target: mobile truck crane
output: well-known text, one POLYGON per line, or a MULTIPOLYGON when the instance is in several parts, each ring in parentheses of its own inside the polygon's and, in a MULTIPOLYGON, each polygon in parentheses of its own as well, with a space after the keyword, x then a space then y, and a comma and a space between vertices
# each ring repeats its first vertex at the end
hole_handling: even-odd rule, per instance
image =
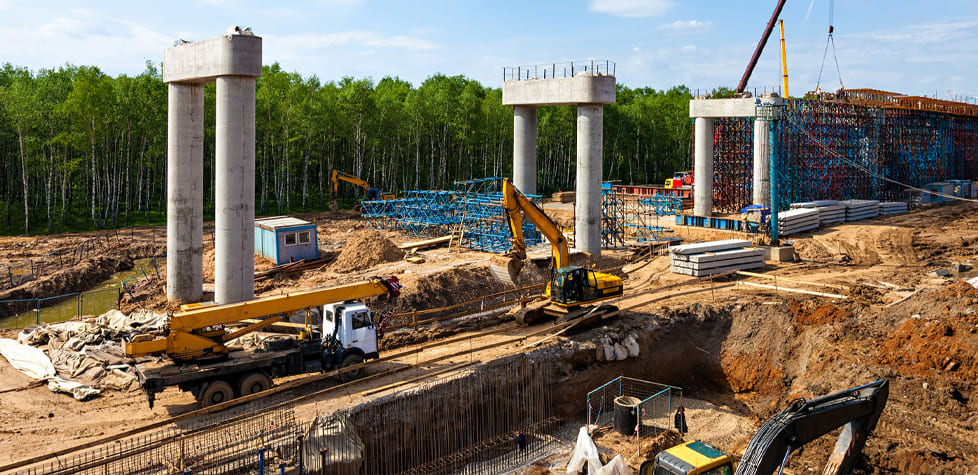
MULTIPOLYGON (((165 334, 132 334, 124 342, 124 353, 133 358, 164 354, 169 359, 136 364, 137 375, 152 408, 157 393, 172 385, 192 393, 203 407, 269 389, 275 377, 348 367, 378 357, 376 325, 369 307, 355 300, 385 295, 398 296, 401 288, 396 277, 385 279, 375 277, 363 282, 323 289, 317 289, 229 304, 189 304, 170 316, 165 334), (246 350, 229 345, 234 339, 276 324, 291 316, 302 321, 298 335, 279 335, 262 340, 258 348, 246 350), (226 325, 243 321, 247 326, 232 331, 226 325)), ((362 367, 340 374, 342 380, 352 380, 362 375, 362 367)))
POLYGON ((866 442, 868 436, 875 427, 887 402, 889 389, 887 380, 881 379, 874 382, 809 400, 797 399, 786 409, 765 422, 749 443, 739 464, 734 472, 732 457, 709 445, 699 441, 690 441, 660 452, 654 459, 643 462, 639 475, 730 475, 734 473, 748 475, 780 473, 790 453, 837 428, 842 427, 840 435, 823 471, 826 475, 852 472, 854 465, 866 442))
POLYGON ((336 195, 338 191, 338 186, 340 181, 344 181, 360 187, 364 193, 362 200, 367 201, 389 200, 396 198, 393 193, 382 192, 380 189, 372 187, 370 184, 356 176, 337 170, 333 170, 331 175, 332 191, 334 198, 331 204, 331 208, 337 208, 336 195))
POLYGON ((570 265, 567 239, 561 232, 559 226, 506 178, 502 186, 503 203, 512 235, 511 248, 506 254, 493 257, 490 262, 490 272, 499 281, 513 286, 523 267, 523 260, 527 257, 522 225, 522 214, 535 225, 551 244, 554 257, 554 271, 544 293, 546 300, 530 304, 518 310, 515 317, 518 322, 530 324, 546 316, 558 317, 558 321, 566 321, 580 317, 587 313, 591 316, 616 310, 614 306, 602 306, 599 312, 591 305, 623 294, 623 280, 616 276, 570 265))

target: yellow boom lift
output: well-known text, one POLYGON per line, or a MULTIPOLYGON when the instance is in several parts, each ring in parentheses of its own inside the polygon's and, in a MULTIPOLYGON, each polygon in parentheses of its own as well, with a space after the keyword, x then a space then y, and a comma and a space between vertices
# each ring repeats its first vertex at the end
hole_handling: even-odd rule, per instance
POLYGON ((517 312, 516 320, 522 323, 532 323, 547 315, 557 317, 562 321, 572 320, 590 312, 591 316, 616 310, 614 306, 602 306, 598 310, 591 305, 623 294, 623 280, 616 276, 570 265, 567 240, 556 223, 512 184, 507 177, 502 186, 504 205, 512 235, 512 247, 507 254, 493 257, 490 262, 490 271, 497 281, 514 285, 526 258, 526 248, 523 236, 522 220, 524 215, 535 225, 551 244, 554 258, 554 271, 544 293, 546 300, 528 305, 517 312))

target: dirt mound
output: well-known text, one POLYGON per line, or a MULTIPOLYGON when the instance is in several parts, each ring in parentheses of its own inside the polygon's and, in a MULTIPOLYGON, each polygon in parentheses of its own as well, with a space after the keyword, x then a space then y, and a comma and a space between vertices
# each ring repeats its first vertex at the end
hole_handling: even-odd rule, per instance
POLYGON ((384 263, 397 261, 403 258, 405 253, 381 232, 369 229, 352 233, 345 243, 340 253, 330 267, 332 271, 340 273, 350 273, 365 270, 373 266, 384 263))
POLYGON ((779 395, 784 392, 785 369, 784 365, 794 333, 795 326, 790 314, 778 306, 746 306, 733 320, 728 337, 724 343, 721 355, 721 364, 728 383, 734 392, 746 392, 753 391, 771 395, 779 395))
MULTIPOLYGON (((812 302, 800 302, 794 301, 789 304, 789 309, 799 325, 811 326, 815 326, 848 323, 852 321, 854 317, 853 313, 830 304, 823 304, 819 305, 812 302)), ((803 329, 799 327, 799 332, 803 329)))
POLYGON ((934 318, 916 316, 908 319, 883 343, 878 360, 880 364, 888 365, 904 374, 912 374, 925 377, 943 373, 951 375, 956 379, 974 381, 978 376, 978 335, 974 332, 978 325, 978 315, 958 313, 934 318))

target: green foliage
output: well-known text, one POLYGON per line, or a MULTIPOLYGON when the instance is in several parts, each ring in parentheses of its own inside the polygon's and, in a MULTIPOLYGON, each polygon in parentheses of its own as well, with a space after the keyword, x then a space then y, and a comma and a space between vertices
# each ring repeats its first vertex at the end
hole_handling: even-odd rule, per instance
MULTIPOLYGON (((280 214, 327 209, 332 198, 352 204, 361 194, 355 187, 341 186, 334 198, 328 177, 333 168, 355 174, 381 190, 450 189, 454 180, 512 175, 513 108, 502 105, 501 89, 484 86, 464 76, 433 75, 416 87, 400 78, 345 78, 335 83, 284 71, 278 63, 264 67, 256 86, 256 210, 258 214, 280 214)), ((156 65, 148 61, 143 74, 111 78, 94 66, 68 66, 35 72, 5 64, 0 73, 0 234, 58 232, 161 223, 165 221, 167 88, 156 65)), ((616 104, 605 106, 603 178, 632 183, 659 183, 674 171, 690 168, 691 121, 688 117, 689 90, 681 86, 662 91, 646 88, 630 89, 619 85, 616 104)), ((538 109, 538 189, 543 193, 573 189, 576 176, 576 109, 570 105, 538 109)), ((214 85, 205 85, 204 190, 205 220, 213 215, 214 173, 214 85)))

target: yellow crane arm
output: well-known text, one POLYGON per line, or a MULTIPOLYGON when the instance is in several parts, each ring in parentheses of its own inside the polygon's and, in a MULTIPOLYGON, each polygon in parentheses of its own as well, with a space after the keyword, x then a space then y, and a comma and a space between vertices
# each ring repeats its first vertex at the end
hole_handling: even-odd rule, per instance
POLYGON ((255 331, 276 321, 282 316, 304 309, 331 303, 365 298, 387 294, 398 295, 400 289, 396 278, 387 279, 375 278, 358 283, 322 289, 317 289, 261 298, 249 301, 220 305, 200 306, 174 313, 169 320, 169 330, 166 336, 139 335, 124 344, 126 355, 136 357, 164 353, 174 359, 186 360, 209 355, 219 355, 227 352, 224 342, 230 339, 223 329, 213 330, 208 328, 249 319, 269 316, 273 318, 252 325, 239 332, 235 332, 234 337, 255 331))
POLYGON ((528 219, 535 225, 551 244, 556 261, 556 268, 561 268, 569 264, 569 255, 567 241, 560 230, 559 225, 546 215, 540 207, 529 199, 506 178, 503 182, 502 190, 504 201, 504 207, 507 213, 509 225, 513 236, 513 245, 521 258, 525 258, 526 250, 523 234, 521 211, 525 214, 528 219))

